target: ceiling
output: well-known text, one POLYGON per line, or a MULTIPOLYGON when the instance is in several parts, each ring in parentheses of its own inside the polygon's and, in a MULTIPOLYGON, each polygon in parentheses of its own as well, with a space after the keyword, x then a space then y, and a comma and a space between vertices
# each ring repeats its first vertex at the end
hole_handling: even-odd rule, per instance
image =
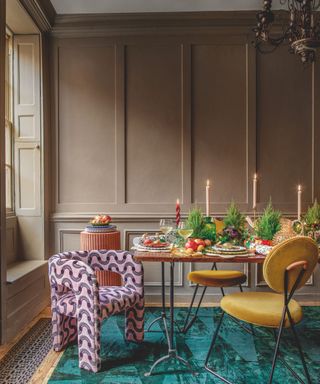
MULTIPOLYGON (((100 13, 113 13, 168 12, 180 12, 203 11, 223 11, 246 10, 257 10, 262 8, 263 0, 50 0, 58 14, 100 13)), ((280 0, 274 0, 274 9, 284 8, 280 6, 280 0)))

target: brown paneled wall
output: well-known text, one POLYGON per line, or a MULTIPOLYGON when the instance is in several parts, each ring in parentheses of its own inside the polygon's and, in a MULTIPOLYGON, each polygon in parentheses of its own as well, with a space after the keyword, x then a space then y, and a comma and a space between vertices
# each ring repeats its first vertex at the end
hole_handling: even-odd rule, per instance
MULTIPOLYGON (((260 212, 271 197, 274 204, 290 217, 296 215, 296 186, 302 183, 304 210, 320 193, 320 161, 318 145, 320 129, 318 108, 320 79, 318 66, 303 67, 299 60, 282 48, 269 55, 257 54, 247 33, 236 33, 227 27, 219 32, 173 34, 168 32, 159 34, 148 33, 93 37, 52 38, 52 78, 53 100, 52 174, 54 189, 52 200, 53 251, 78 248, 79 233, 90 216, 97 212, 107 212, 113 216, 123 232, 122 248, 129 247, 133 236, 147 230, 158 230, 158 218, 174 215, 175 201, 178 196, 182 202, 182 210, 185 215, 193 204, 204 208, 206 178, 213 183, 211 214, 222 215, 233 198, 244 212, 250 213, 252 204, 252 176, 256 170, 259 176, 258 207, 260 212)), ((177 280, 182 301, 188 298, 191 290, 186 280, 187 266, 177 280)), ((148 269, 150 287, 147 293, 157 295, 159 269, 155 266, 148 269)), ((258 282, 252 267, 249 286, 255 287, 258 282)), ((313 296, 318 290, 317 282, 305 289, 313 296)))

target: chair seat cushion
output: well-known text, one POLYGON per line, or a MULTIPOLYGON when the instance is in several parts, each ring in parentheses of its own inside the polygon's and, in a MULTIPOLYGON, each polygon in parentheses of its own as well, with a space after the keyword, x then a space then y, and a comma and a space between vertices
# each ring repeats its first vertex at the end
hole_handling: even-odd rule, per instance
MULTIPOLYGON (((225 296, 221 301, 221 308, 230 315, 240 320, 257 325, 274 328, 278 328, 281 320, 284 303, 284 298, 282 294, 262 292, 238 292, 225 296)), ((291 300, 289 304, 289 309, 294 323, 300 322, 303 316, 301 307, 295 300, 291 300)), ((285 327, 289 327, 290 325, 288 318, 285 319, 285 327)))
MULTIPOLYGON (((120 312, 127 308, 131 307, 140 299, 140 295, 132 288, 128 287, 110 286, 106 287, 102 285, 99 289, 99 295, 100 305, 102 313, 102 317, 106 317, 120 312)), ((61 295, 57 302, 57 309, 59 313, 69 316, 74 317, 76 316, 76 299, 75 295, 72 291, 68 291, 68 292, 61 295)))
POLYGON ((199 284, 206 286, 217 287, 228 287, 238 285, 244 283, 246 280, 246 275, 240 271, 230 270, 217 270, 219 271, 211 270, 201 270, 197 271, 193 271, 188 274, 188 279, 194 283, 199 284))

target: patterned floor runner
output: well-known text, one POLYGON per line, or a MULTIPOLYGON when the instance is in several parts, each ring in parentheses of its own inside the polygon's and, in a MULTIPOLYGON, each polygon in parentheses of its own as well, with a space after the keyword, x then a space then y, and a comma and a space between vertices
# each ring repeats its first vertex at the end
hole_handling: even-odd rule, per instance
MULTIPOLYGON (((124 330, 124 317, 119 315, 111 318, 104 322, 102 329, 102 370, 95 374, 78 368, 78 355, 77 345, 70 345, 65 351, 49 381, 50 384, 96 384, 187 384, 196 383, 200 384, 221 383, 203 369, 203 364, 220 312, 219 308, 204 308, 199 311, 200 316, 186 335, 177 334, 176 341, 178 351, 181 356, 189 361, 197 375, 193 377, 184 366, 172 361, 165 362, 157 367, 156 374, 150 377, 144 376, 154 361, 167 353, 167 344, 162 332, 147 333, 144 342, 140 345, 125 342, 123 338, 124 330)), ((217 348, 209 362, 232 382, 239 384, 262 384, 268 382, 268 376, 270 371, 274 344, 273 336, 268 329, 254 327, 255 333, 254 337, 247 333, 227 317, 221 329, 221 335, 218 339, 217 348)), ((320 307, 304 307, 304 320, 297 326, 313 383, 320 383, 320 307)), ((285 330, 281 350, 286 360, 295 371, 303 377, 303 370, 289 330, 285 330)), ((293 384, 297 382, 283 365, 278 363, 275 372, 274 384, 293 384)), ((160 314, 159 309, 147 309, 146 314, 147 325, 160 314)), ((176 309, 176 318, 179 324, 183 324, 186 313, 186 308, 176 309)), ((160 331, 160 326, 156 325, 153 330, 160 331)))
POLYGON ((51 320, 47 318, 43 318, 38 321, 9 351, 0 361, 0 384, 27 384, 30 379, 38 367, 47 355, 50 350, 52 345, 51 334, 51 320))

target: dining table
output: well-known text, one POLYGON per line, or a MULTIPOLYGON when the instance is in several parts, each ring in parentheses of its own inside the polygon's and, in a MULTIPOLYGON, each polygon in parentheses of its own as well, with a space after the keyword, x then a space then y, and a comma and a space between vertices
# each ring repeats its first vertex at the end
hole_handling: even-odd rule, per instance
POLYGON ((171 252, 161 251, 144 251, 137 250, 133 252, 135 260, 145 263, 150 262, 156 262, 161 263, 162 280, 161 284, 162 306, 161 316, 153 321, 148 328, 148 331, 153 323, 159 320, 163 321, 166 336, 168 344, 168 353, 155 361, 145 376, 151 376, 156 366, 165 361, 171 359, 176 359, 188 367, 193 374, 195 374, 192 369, 190 363, 179 355, 174 342, 175 336, 174 303, 174 275, 175 265, 178 263, 233 263, 249 263, 262 264, 264 261, 266 256, 254 253, 251 253, 247 255, 233 255, 233 257, 211 256, 203 254, 199 254, 189 255, 185 254, 181 255, 171 252), (165 303, 165 263, 170 263, 169 305, 170 317, 169 322, 170 326, 168 330, 165 303))

